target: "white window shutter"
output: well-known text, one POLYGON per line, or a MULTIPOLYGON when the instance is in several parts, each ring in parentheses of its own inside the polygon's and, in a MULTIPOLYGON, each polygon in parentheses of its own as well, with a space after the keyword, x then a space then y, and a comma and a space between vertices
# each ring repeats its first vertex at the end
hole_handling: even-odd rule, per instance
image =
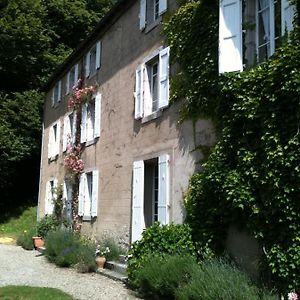
POLYGON ((133 170, 132 205, 132 242, 134 242, 141 239, 142 235, 142 232, 145 227, 144 212, 144 161, 135 161, 133 164, 133 170))
POLYGON ((54 130, 52 125, 49 129, 49 135, 48 150, 48 158, 51 159, 49 158, 53 157, 53 153, 54 141, 54 130))
POLYGON ((84 208, 85 186, 85 180, 86 176, 87 175, 83 174, 80 176, 79 187, 78 205, 78 214, 79 216, 83 216, 84 212, 84 208))
POLYGON ((163 108, 167 106, 168 106, 169 102, 169 52, 170 48, 168 47, 159 52, 159 108, 163 108))
POLYGON ((146 26, 146 0, 140 0, 140 13, 139 17, 140 25, 139 23, 140 27, 140 30, 143 30, 146 26))
POLYGON ((52 107, 54 107, 55 103, 54 97, 55 91, 55 87, 52 89, 51 96, 52 107))
POLYGON ((87 114, 87 106, 85 103, 82 107, 81 114, 81 129, 80 142, 82 143, 86 142, 86 130, 87 114))
POLYGON ((48 214, 49 210, 49 203, 51 196, 49 195, 51 195, 50 191, 51 193, 50 188, 50 182, 49 180, 46 184, 45 193, 45 214, 48 214))
POLYGON ((71 127, 69 115, 68 115, 64 117, 64 121, 63 138, 63 152, 66 151, 69 139, 70 139, 71 129, 71 127))
MULTIPOLYGON (((91 210, 92 194, 92 190, 91 192, 89 188, 90 183, 88 180, 87 174, 84 174, 84 201, 83 205, 84 209, 84 213, 83 215, 87 217, 91 217, 91 210)), ((90 179, 91 179, 90 175, 89 178, 90 179)))
POLYGON ((169 222, 169 200, 170 178, 170 159, 169 155, 164 154, 166 155, 162 155, 159 157, 159 161, 158 182, 159 182, 158 189, 158 221, 162 224, 168 224, 169 222))
POLYGON ((56 122, 57 126, 57 134, 55 144, 55 151, 54 155, 58 155, 59 154, 60 146, 60 131, 61 127, 60 120, 56 122))
POLYGON ((73 123, 71 124, 72 128, 72 135, 71 140, 72 138, 72 144, 75 144, 76 140, 77 125, 76 121, 77 123, 77 114, 75 110, 73 113, 73 123))
POLYGON ((143 96, 143 86, 142 81, 143 83, 143 76, 142 67, 141 65, 137 68, 136 73, 136 80, 134 98, 135 96, 135 119, 138 119, 143 117, 143 100, 142 102, 143 96))
POLYGON ((167 9, 167 0, 159 0, 159 15, 162 15, 167 9))
POLYGON ((96 170, 95 169, 92 173, 92 181, 93 179, 92 186, 92 193, 91 210, 91 217, 95 217, 97 216, 98 200, 98 194, 99 176, 99 172, 96 170))
POLYGON ((66 77, 66 93, 67 95, 70 91, 69 87, 70 83, 70 71, 69 71, 66 77))
POLYGON ((219 73, 229 72, 236 71, 243 71, 242 50, 242 9, 241 0, 220 0, 219 25, 219 73))
POLYGON ((102 50, 101 52, 102 48, 102 44, 101 41, 98 41, 96 45, 96 69, 99 69, 101 66, 101 58, 102 52, 101 54, 102 50))
POLYGON ((281 20, 282 24, 281 25, 282 34, 283 36, 286 32, 289 33, 293 28, 293 21, 296 10, 295 6, 290 4, 288 0, 281 0, 281 20))
POLYGON ((143 89, 142 94, 143 116, 147 116, 152 114, 152 98, 150 90, 150 82, 149 75, 147 69, 147 67, 144 63, 142 66, 142 85, 143 89))
POLYGON ((61 79, 58 84, 58 102, 61 102, 62 94, 62 84, 61 79))
POLYGON ((65 180, 64 179, 63 186, 63 191, 62 198, 66 200, 67 198, 67 185, 65 180))
POLYGON ((86 56, 85 69, 86 74, 85 74, 87 78, 89 77, 90 73, 90 51, 89 51, 86 56))
POLYGON ((99 93, 98 92, 95 98, 95 115, 94 132, 94 138, 99 137, 101 132, 101 94, 99 93))
POLYGON ((79 78, 79 66, 77 63, 75 66, 75 74, 74 78, 75 77, 74 79, 75 83, 74 81, 74 86, 76 86, 79 78))

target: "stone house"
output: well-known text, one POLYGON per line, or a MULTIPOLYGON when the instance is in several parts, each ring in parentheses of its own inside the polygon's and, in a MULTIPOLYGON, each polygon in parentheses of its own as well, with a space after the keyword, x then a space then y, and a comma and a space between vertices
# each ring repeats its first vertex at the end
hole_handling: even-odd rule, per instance
POLYGON ((156 221, 166 224, 171 222, 180 223, 184 220, 183 195, 187 188, 189 177, 195 172, 202 153, 194 151, 195 143, 210 146, 214 144, 215 138, 213 126, 209 121, 200 120, 194 125, 190 122, 179 123, 179 104, 169 104, 169 77, 176 72, 176 65, 170 65, 170 51, 162 33, 162 22, 167 13, 176 10, 176 0, 122 0, 117 3, 89 36, 64 62, 47 83, 44 113, 38 217, 53 213, 56 186, 63 186, 64 215, 71 220, 74 183, 70 182, 64 163, 65 158, 68 154, 68 148, 76 143, 76 135, 80 142, 84 169, 78 182, 78 212, 82 233, 98 238, 109 236, 122 243, 127 244, 141 238, 142 230, 156 221), (84 104, 79 112, 68 110, 68 100, 79 77, 84 87, 95 86, 91 101, 84 104))

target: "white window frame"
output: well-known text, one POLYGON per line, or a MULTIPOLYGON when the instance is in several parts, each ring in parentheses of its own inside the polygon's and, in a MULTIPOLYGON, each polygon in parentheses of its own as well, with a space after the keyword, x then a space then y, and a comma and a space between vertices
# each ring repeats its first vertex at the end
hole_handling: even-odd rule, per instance
POLYGON ((86 78, 90 78, 94 76, 97 72, 97 70, 101 68, 101 64, 102 48, 102 43, 103 42, 99 41, 93 45, 90 49, 86 55, 85 70, 85 72, 86 78), (93 55, 95 55, 95 62, 92 61, 93 55))
POLYGON ((45 215, 52 215, 54 210, 54 201, 57 195, 56 194, 56 190, 58 186, 58 182, 56 178, 53 178, 46 182, 45 197, 45 215))
MULTIPOLYGON (((132 202, 131 241, 134 242, 141 239, 143 230, 145 229, 144 202, 144 197, 145 171, 144 164, 145 164, 143 160, 133 161, 133 170, 132 193, 132 202)), ((158 157, 158 220, 161 224, 165 225, 170 223, 170 156, 167 154, 163 154, 158 157)), ((153 213, 154 216, 154 210, 153 213)))
POLYGON ((59 154, 60 148, 60 131, 61 127, 60 120, 57 121, 57 122, 53 124, 49 127, 48 148, 48 159, 53 160, 51 159, 55 159, 59 154), (55 133, 55 129, 56 127, 56 131, 55 133))
POLYGON ((82 106, 81 115, 81 131, 80 142, 83 143, 92 143, 96 141, 96 139, 100 137, 101 125, 101 104, 102 98, 101 93, 97 92, 99 93, 95 94, 90 102, 85 104, 82 106), (89 107, 90 107, 93 106, 94 114, 94 119, 90 121, 94 124, 92 129, 87 125, 89 125, 88 120, 88 115, 89 107))
POLYGON ((72 184, 69 180, 65 179, 63 183, 63 215, 66 220, 70 222, 72 222, 72 208, 73 192, 73 188, 72 184))
POLYGON ((67 114, 64 118, 63 138, 63 152, 65 152, 66 151, 68 146, 72 146, 75 144, 76 138, 76 122, 77 118, 76 111, 74 111, 72 112, 67 114))
POLYGON ((66 94, 70 93, 76 85, 78 81, 79 77, 79 75, 78 71, 79 67, 78 64, 75 64, 70 70, 67 75, 66 86, 66 94), (73 73, 74 75, 73 81, 71 77, 73 73))
POLYGON ((52 102, 52 107, 54 107, 58 106, 59 102, 61 102, 62 92, 61 94, 61 89, 62 83, 60 79, 54 86, 52 90, 52 94, 51 98, 52 102))
POLYGON ((99 195, 99 173, 97 169, 92 171, 86 172, 80 176, 78 206, 78 215, 82 217, 84 221, 85 220, 90 220, 93 218, 97 217, 98 213, 99 195), (92 187, 92 189, 89 188, 92 187))
POLYGON ((169 105, 169 75, 170 71, 169 60, 169 47, 163 48, 161 47, 144 60, 142 64, 137 67, 136 72, 136 79, 134 96, 135 98, 135 119, 142 119, 142 123, 149 120, 160 115, 158 113, 169 105), (152 72, 149 72, 156 63, 158 64, 157 81, 157 109, 153 109, 154 100, 151 94, 151 89, 153 76, 151 76, 152 72))

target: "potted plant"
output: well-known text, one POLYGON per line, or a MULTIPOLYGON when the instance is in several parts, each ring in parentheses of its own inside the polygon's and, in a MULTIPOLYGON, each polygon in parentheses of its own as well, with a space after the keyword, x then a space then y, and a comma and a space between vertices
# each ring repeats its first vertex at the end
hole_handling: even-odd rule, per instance
POLYGON ((97 245, 95 253, 96 258, 95 259, 96 264, 99 270, 100 269, 104 269, 105 264, 106 260, 105 254, 109 253, 110 251, 109 247, 107 247, 103 250, 101 250, 101 246, 99 245, 97 245))

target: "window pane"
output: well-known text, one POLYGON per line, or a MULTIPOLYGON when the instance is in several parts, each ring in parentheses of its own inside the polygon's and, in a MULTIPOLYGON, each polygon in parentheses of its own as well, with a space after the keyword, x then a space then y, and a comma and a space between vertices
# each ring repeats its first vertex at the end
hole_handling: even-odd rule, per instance
POLYGON ((158 107, 158 64, 157 62, 151 66, 151 87, 152 105, 152 112, 157 111, 158 107))

